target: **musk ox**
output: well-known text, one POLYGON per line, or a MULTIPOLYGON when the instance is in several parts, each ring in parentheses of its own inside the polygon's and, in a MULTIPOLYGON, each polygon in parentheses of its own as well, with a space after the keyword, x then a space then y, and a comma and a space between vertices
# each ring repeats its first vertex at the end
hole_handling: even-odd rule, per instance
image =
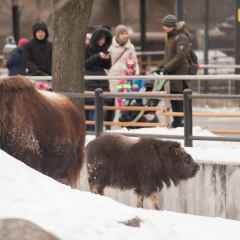
POLYGON ((0 219, 0 240, 59 240, 59 238, 55 236, 51 233, 46 231, 39 226, 27 220, 15 218, 7 218, 5 219, 0 219))
POLYGON ((106 134, 99 137, 89 143, 86 148, 89 187, 91 191, 100 194, 104 194, 104 189, 106 186, 124 189, 133 189, 137 195, 137 207, 143 207, 144 196, 148 198, 149 202, 154 209, 159 209, 157 191, 160 191, 163 187, 164 182, 168 188, 172 181, 176 186, 180 180, 185 180, 192 177, 197 173, 199 166, 188 153, 186 153, 179 143, 171 141, 164 141, 154 138, 143 138, 129 137, 121 135, 106 134))
POLYGON ((76 188, 79 178, 80 170, 82 166, 83 158, 83 151, 85 139, 85 131, 84 116, 70 100, 65 97, 55 93, 37 90, 32 82, 24 77, 17 76, 8 78, 0 79, 0 148, 31 167, 55 179, 70 185, 76 188))

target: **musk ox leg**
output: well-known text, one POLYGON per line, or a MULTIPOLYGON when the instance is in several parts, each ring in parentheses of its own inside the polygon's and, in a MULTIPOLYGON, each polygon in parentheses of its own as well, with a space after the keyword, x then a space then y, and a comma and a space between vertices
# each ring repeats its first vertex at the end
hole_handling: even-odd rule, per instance
POLYGON ((135 192, 137 196, 137 208, 143 208, 144 195, 143 192, 137 189, 135 189, 135 192))
POLYGON ((149 204, 153 210, 154 209, 158 210, 160 209, 159 202, 159 197, 157 192, 153 192, 148 196, 147 200, 149 201, 149 204))
POLYGON ((56 178, 56 180, 63 184, 68 185, 75 189, 80 189, 80 169, 79 172, 68 174, 68 176, 60 178, 56 178))
POLYGON ((80 189, 80 180, 82 165, 79 164, 69 177, 70 182, 72 187, 78 189, 80 189))
POLYGON ((143 194, 137 194, 137 208, 143 208, 143 204, 144 198, 143 194))
POLYGON ((90 184, 90 191, 97 194, 104 195, 104 188, 106 187, 94 184, 90 184))
POLYGON ((81 173, 77 174, 74 176, 70 177, 69 182, 70 182, 70 186, 73 188, 78 189, 80 189, 80 174, 81 173))

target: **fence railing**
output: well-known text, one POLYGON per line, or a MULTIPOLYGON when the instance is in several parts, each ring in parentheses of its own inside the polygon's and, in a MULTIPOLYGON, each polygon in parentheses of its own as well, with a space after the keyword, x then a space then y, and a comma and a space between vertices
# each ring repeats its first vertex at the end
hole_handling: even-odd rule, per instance
MULTIPOLYGON (((240 96, 238 95, 233 96, 225 95, 211 95, 205 94, 197 95, 193 95, 191 89, 185 89, 183 95, 178 95, 178 100, 183 99, 184 111, 184 136, 178 135, 173 136, 167 135, 154 135, 154 136, 163 138, 180 139, 184 139, 184 145, 187 147, 193 147, 193 140, 208 141, 227 141, 240 142, 240 137, 222 137, 218 136, 214 137, 206 136, 205 137, 201 136, 193 136, 193 122, 192 103, 192 99, 205 99, 209 98, 214 99, 236 99, 240 100, 240 96)), ((104 120, 103 117, 104 113, 103 102, 103 98, 116 97, 116 94, 109 94, 105 95, 100 88, 96 92, 96 136, 100 135, 103 131, 103 124, 104 120)), ((175 98, 176 96, 173 94, 166 95, 155 95, 154 98, 167 98, 171 97, 175 98)), ((133 95, 124 94, 124 97, 133 97, 133 95)), ((144 136, 153 136, 152 134, 150 135, 144 134, 144 136)), ((127 135, 137 135, 130 133, 132 134, 127 133, 127 135)), ((148 97, 153 98, 153 95, 148 97)))
MULTIPOLYGON (((86 80, 107 80, 111 81, 119 79, 132 80, 136 79, 147 80, 187 80, 191 81, 198 80, 205 80, 210 81, 217 80, 221 81, 222 80, 240 80, 240 75, 232 74, 211 75, 155 75, 152 74, 148 75, 133 75, 129 76, 123 75, 117 75, 97 76, 87 75, 83 78, 86 80)), ((52 76, 25 76, 35 81, 50 81, 52 80, 52 76)))
MULTIPOLYGON (((232 93, 234 84, 231 82, 235 81, 239 81, 240 79, 240 75, 231 74, 211 75, 156 75, 150 74, 152 75, 143 75, 125 76, 119 75, 121 76, 85 76, 84 79, 87 80, 108 80, 110 81, 120 79, 132 80, 136 79, 147 80, 158 80, 162 79, 167 80, 185 80, 192 81, 196 83, 197 83, 197 92, 200 93, 201 91, 201 82, 218 81, 225 81, 227 85, 226 88, 227 88, 227 92, 230 96, 232 93)), ((52 76, 27 76, 31 79, 35 81, 46 81, 50 82, 52 80, 52 76)), ((240 66, 236 65, 234 66, 236 67, 240 67, 240 66)), ((222 67, 221 65, 218 67, 222 67)))
MULTIPOLYGON (((193 147, 193 140, 208 141, 221 141, 240 142, 240 137, 224 137, 218 136, 214 137, 208 136, 193 136, 193 122, 192 99, 234 99, 240 100, 240 95, 218 95, 196 94, 193 95, 191 89, 186 89, 183 94, 165 94, 157 92, 153 93, 115 93, 103 92, 102 89, 96 89, 95 94, 91 93, 84 94, 68 93, 62 93, 70 97, 77 97, 81 98, 90 97, 95 97, 95 109, 96 113, 95 126, 95 135, 98 136, 104 132, 104 111, 106 108, 106 106, 104 110, 104 99, 111 98, 119 97, 126 98, 155 98, 159 99, 163 98, 173 99, 183 101, 184 109, 184 114, 183 112, 184 120, 184 135, 161 135, 149 134, 129 133, 125 133, 119 132, 122 134, 132 136, 150 137, 154 137, 170 139, 184 139, 184 145, 188 147, 193 147)), ((114 110, 113 106, 111 110, 114 110)))
MULTIPOLYGON (((104 108, 103 103, 105 98, 147 98, 165 98, 179 100, 184 102, 184 118, 185 122, 184 127, 184 136, 179 136, 157 135, 157 137, 167 138, 184 139, 185 146, 192 146, 194 140, 222 141, 240 141, 240 138, 234 137, 211 137, 193 136, 192 128, 193 130, 192 121, 193 116, 192 107, 192 99, 223 99, 240 100, 240 95, 221 95, 195 94, 193 95, 191 90, 185 90, 183 94, 168 94, 157 92, 150 92, 138 93, 134 92, 130 93, 119 93, 103 92, 99 90, 94 93, 87 92, 82 94, 78 93, 64 93, 64 94, 74 98, 90 98, 94 97, 96 100, 96 135, 99 135, 103 130, 104 121, 103 120, 103 114, 104 108)), ((190 75, 172 76, 167 75, 165 76, 157 75, 159 76, 152 75, 144 76, 85 76, 85 80, 96 80, 103 79, 107 80, 123 78, 128 79, 147 79, 156 80, 161 79, 170 80, 194 80, 198 79, 205 80, 224 80, 227 78, 233 80, 240 80, 240 75, 200 75, 194 76, 190 75)), ((28 76, 33 80, 44 80, 51 81, 52 77, 50 76, 38 77, 40 76, 28 76)), ((132 133, 127 135, 137 135, 132 133)), ((145 134, 141 136, 147 136, 145 134)))

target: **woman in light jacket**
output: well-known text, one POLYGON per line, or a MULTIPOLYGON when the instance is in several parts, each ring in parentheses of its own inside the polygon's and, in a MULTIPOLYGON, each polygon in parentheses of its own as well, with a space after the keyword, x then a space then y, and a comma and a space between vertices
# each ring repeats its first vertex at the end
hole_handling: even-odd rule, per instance
MULTIPOLYGON (((130 42, 128 28, 124 25, 118 25, 115 29, 115 34, 112 43, 111 47, 109 49, 110 57, 111 55, 112 65, 108 73, 110 76, 117 75, 135 75, 139 74, 139 67, 136 53, 134 45, 130 42)), ((110 82, 110 87, 111 91, 116 92, 127 92, 131 91, 132 87, 134 81, 129 81, 125 79, 112 79, 110 82)), ((116 105, 119 106, 124 105, 124 99, 116 99, 116 105)))
MULTIPOLYGON (((132 75, 139 74, 139 69, 138 62, 134 45, 131 42, 129 38, 129 34, 128 29, 125 25, 118 25, 115 29, 115 33, 109 52, 111 56, 112 62, 112 66, 109 71, 108 75, 132 75)), ((115 81, 111 81, 110 84, 111 91, 115 91, 117 90, 117 86, 119 82, 117 80, 115 81)), ((119 79, 120 81, 125 79, 119 79)))

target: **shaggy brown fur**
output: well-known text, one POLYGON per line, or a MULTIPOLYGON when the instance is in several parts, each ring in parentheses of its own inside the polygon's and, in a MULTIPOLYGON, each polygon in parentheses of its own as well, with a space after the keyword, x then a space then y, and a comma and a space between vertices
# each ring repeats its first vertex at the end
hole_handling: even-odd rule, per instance
POLYGON ((142 207, 143 203, 144 197, 148 197, 154 208, 158 209, 157 197, 156 192, 161 190, 164 182, 168 188, 171 184, 171 180, 176 186, 180 180, 185 180, 194 176, 199 168, 198 164, 194 162, 191 156, 185 152, 179 143, 171 141, 164 141, 152 138, 136 138, 119 135, 102 135, 88 144, 86 150, 88 172, 89 176, 88 180, 92 191, 103 195, 105 186, 110 186, 122 189, 134 189, 138 196, 138 207, 142 207))
POLYGON ((37 90, 31 81, 22 77, 19 76, 2 79, 0 81, 0 147, 5 151, 31 167, 47 175, 72 186, 77 188, 77 183, 82 165, 83 159, 83 151, 85 139, 85 132, 84 117, 73 103, 65 97, 55 93, 46 92, 37 90))
POLYGON ((0 222, 0 240, 59 240, 59 238, 41 228, 41 227, 27 220, 14 218, 9 218, 5 219, 1 219, 0 222))

